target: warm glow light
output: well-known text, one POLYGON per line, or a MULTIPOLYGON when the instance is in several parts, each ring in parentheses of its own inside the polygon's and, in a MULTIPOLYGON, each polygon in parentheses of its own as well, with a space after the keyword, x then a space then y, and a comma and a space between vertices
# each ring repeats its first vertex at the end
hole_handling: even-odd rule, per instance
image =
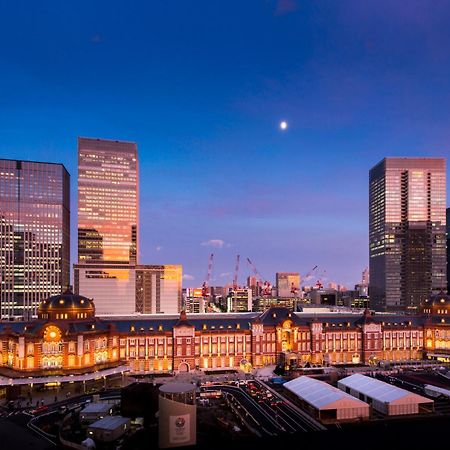
POLYGON ((282 121, 280 124, 280 128, 283 130, 286 130, 288 126, 287 122, 286 121, 282 121))
POLYGON ((52 339, 56 337, 56 333, 55 331, 51 331, 49 334, 50 338, 52 338, 52 339))

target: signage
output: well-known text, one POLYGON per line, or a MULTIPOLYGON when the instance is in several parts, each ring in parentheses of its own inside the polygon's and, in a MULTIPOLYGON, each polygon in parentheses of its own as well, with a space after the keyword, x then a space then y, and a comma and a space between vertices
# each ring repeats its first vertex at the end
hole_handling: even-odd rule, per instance
POLYGON ((170 416, 169 431, 169 438, 170 444, 179 444, 189 442, 191 438, 190 433, 190 416, 191 415, 187 414, 182 415, 170 416))

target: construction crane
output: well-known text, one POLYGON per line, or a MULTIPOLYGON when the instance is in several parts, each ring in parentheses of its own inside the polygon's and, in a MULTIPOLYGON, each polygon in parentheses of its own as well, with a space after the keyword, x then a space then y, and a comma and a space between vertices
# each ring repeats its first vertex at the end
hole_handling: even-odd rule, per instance
POLYGON ((265 281, 263 282, 262 278, 255 266, 249 258, 247 258, 247 261, 253 272, 257 281, 257 290, 261 289, 262 294, 263 296, 267 296, 271 295, 271 292, 272 286, 269 281, 265 281))
POLYGON ((312 274, 318 267, 318 265, 316 265, 303 277, 302 278, 301 283, 299 284, 301 284, 305 281, 310 278, 312 274))
POLYGON ((234 275, 233 282, 233 289, 236 290, 238 289, 238 275, 240 263, 240 255, 238 254, 236 258, 236 262, 234 275))
POLYGON ((206 313, 206 309, 207 310, 206 306, 210 299, 210 283, 213 265, 213 261, 214 255, 212 252, 209 257, 208 268, 207 275, 205 281, 202 286, 203 308, 206 313))
POLYGON ((299 293, 300 287, 303 281, 306 281, 318 267, 316 264, 305 276, 302 276, 298 288, 292 282, 291 289, 291 293, 294 294, 294 311, 297 311, 297 301, 299 293))
POLYGON ((233 280, 233 287, 234 307, 234 312, 237 312, 237 300, 238 280, 238 276, 240 261, 240 257, 239 253, 236 257, 236 262, 234 275, 233 280))
POLYGON ((323 288, 322 278, 323 279, 326 273, 326 270, 324 270, 319 274, 315 287, 319 290, 323 288))

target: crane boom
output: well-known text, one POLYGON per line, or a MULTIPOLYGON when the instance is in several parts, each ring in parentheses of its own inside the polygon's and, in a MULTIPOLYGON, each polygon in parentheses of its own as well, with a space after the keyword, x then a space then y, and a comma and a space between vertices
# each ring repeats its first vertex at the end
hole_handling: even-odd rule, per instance
POLYGON ((253 272, 258 282, 262 283, 262 278, 259 273, 255 266, 249 258, 247 256, 247 261, 253 272))
POLYGON ((208 268, 206 278, 202 286, 202 295, 204 302, 205 306, 208 299, 210 296, 210 283, 213 265, 213 261, 214 255, 212 252, 209 257, 208 268))
POLYGON ((236 290, 237 290, 238 286, 238 276, 240 261, 240 255, 238 254, 236 258, 236 262, 234 275, 233 282, 233 289, 236 290))

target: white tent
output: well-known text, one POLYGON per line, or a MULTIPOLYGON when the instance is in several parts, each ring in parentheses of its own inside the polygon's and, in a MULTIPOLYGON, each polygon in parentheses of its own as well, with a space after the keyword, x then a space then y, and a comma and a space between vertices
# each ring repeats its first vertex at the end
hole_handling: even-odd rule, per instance
POLYGON ((351 420, 369 417, 369 405, 322 381, 306 376, 301 376, 284 384, 283 387, 287 389, 296 395, 304 406, 318 418, 323 421, 334 421, 351 420))
POLYGON ((337 386, 343 391, 369 403, 376 410, 387 415, 393 415, 416 414, 420 412, 432 412, 434 401, 427 398, 397 387, 374 378, 359 374, 354 374, 339 381, 337 386))

